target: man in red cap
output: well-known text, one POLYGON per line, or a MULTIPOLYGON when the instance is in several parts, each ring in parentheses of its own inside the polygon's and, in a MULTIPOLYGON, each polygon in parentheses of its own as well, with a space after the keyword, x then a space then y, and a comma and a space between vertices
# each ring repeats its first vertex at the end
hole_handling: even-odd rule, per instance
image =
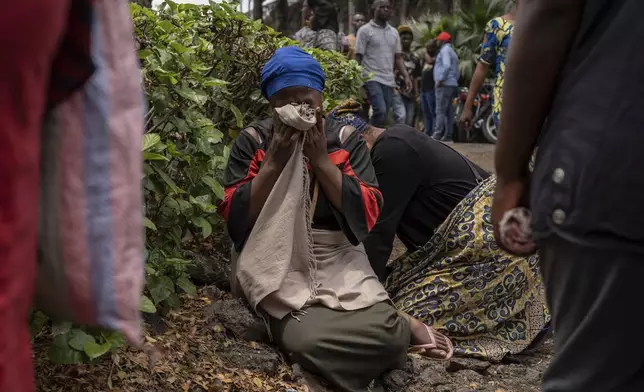
POLYGON ((452 100, 456 96, 458 87, 459 71, 458 57, 451 45, 451 35, 446 32, 441 32, 436 39, 440 45, 440 49, 436 58, 434 68, 434 72, 436 103, 436 118, 433 136, 436 140, 448 141, 452 141, 453 117, 453 109, 452 100))

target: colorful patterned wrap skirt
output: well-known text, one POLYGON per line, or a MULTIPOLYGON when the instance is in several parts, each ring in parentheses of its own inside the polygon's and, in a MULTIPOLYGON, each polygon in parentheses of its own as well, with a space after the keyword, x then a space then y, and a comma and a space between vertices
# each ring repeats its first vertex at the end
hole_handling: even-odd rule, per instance
POLYGON ((546 305, 544 288, 538 264, 538 256, 521 257, 510 255, 499 248, 495 241, 491 221, 491 205, 497 177, 491 176, 474 189, 452 212, 426 245, 414 252, 405 254, 392 263, 393 271, 387 280, 386 287, 397 308, 435 328, 451 338, 455 346, 455 354, 493 361, 500 361, 505 355, 520 353, 530 346, 533 341, 541 338, 550 322, 550 315, 546 305))

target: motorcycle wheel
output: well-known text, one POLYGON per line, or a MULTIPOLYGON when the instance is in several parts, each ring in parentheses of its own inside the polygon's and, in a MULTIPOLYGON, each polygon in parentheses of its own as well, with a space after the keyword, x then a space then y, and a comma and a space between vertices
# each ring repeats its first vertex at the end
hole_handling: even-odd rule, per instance
POLYGON ((498 132, 493 116, 493 112, 490 112, 486 118, 481 129, 484 136, 489 143, 496 144, 497 142, 497 132, 498 132))

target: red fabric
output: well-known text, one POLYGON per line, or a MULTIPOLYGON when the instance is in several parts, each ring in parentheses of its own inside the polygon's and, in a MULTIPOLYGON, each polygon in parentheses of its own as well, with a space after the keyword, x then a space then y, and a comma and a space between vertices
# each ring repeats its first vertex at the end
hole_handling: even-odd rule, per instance
POLYGON ((442 32, 437 36, 436 40, 441 41, 448 42, 452 40, 452 38, 450 34, 446 32, 442 32))
POLYGON ((243 184, 253 179, 258 174, 261 162, 263 161, 265 154, 264 150, 258 149, 255 153, 252 160, 248 170, 248 173, 245 178, 234 185, 229 187, 225 187, 224 199, 218 207, 218 211, 223 218, 227 221, 229 215, 231 202, 235 192, 238 187, 243 184))
POLYGON ((15 392, 34 392, 29 333, 27 324, 33 293, 33 282, 36 262, 39 184, 39 157, 41 122, 47 99, 47 91, 52 60, 65 24, 68 13, 69 0, 22 0, 7 2, 0 13, 0 44, 6 56, 0 63, 0 180, 0 391, 15 392))
POLYGON ((361 181, 355 173, 350 163, 349 154, 346 150, 338 150, 328 155, 335 166, 344 163, 342 170, 343 174, 356 178, 360 186, 360 190, 364 207, 365 219, 367 227, 367 231, 370 232, 375 225, 380 214, 379 198, 382 199, 382 195, 379 189, 368 185, 361 181))
MULTIPOLYGON (((378 198, 382 198, 380 191, 376 188, 368 185, 361 181, 352 169, 349 159, 350 155, 348 151, 340 149, 333 152, 329 153, 329 157, 333 164, 337 166, 344 165, 342 169, 343 174, 356 178, 360 186, 365 211, 366 223, 369 232, 375 225, 380 212, 378 198)), ((245 178, 234 185, 225 188, 225 194, 224 199, 218 207, 218 211, 223 218, 228 221, 230 206, 236 190, 241 185, 251 180, 258 174, 260 166, 265 154, 263 150, 259 149, 255 153, 252 160, 247 174, 245 178)))

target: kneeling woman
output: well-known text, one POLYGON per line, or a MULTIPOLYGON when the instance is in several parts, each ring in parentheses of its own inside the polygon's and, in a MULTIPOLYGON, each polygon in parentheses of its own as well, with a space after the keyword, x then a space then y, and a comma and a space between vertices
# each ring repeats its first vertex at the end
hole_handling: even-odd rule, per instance
POLYGON ((336 121, 324 119, 320 113, 325 76, 319 62, 296 46, 278 49, 262 70, 261 89, 274 111, 273 118, 252 124, 240 134, 232 148, 225 175, 225 199, 220 208, 228 223, 228 229, 239 257, 234 263, 235 277, 247 300, 268 322, 273 339, 290 358, 308 370, 324 377, 339 391, 366 391, 370 382, 385 371, 404 365, 408 346, 422 350, 429 358, 448 359, 453 351, 449 340, 418 321, 398 313, 371 267, 361 243, 376 222, 382 203, 366 144, 358 133, 336 121), (311 129, 301 131, 292 123, 293 115, 308 114, 307 107, 318 109, 311 129), (295 114, 283 112, 294 104, 295 114))
POLYGON ((329 117, 354 126, 363 136, 369 146, 376 175, 385 203, 377 223, 364 242, 372 266, 382 280, 398 309, 424 322, 449 336, 454 343, 455 354, 500 361, 506 354, 516 354, 536 344, 545 335, 550 319, 546 306, 537 255, 526 257, 513 256, 501 250, 495 242, 490 217, 491 202, 496 179, 450 147, 406 125, 395 125, 385 130, 369 126, 356 115, 359 104, 348 102, 330 113, 329 117), (408 253, 387 266, 396 234, 408 249, 408 253))

